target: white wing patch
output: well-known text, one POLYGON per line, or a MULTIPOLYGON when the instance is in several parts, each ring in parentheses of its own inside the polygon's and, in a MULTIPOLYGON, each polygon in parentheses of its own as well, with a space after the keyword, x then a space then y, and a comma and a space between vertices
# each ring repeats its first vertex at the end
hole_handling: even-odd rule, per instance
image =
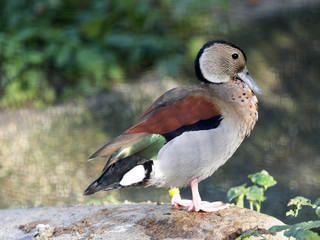
POLYGON ((120 182, 120 185, 125 186, 129 186, 136 183, 141 182, 145 177, 145 169, 143 165, 138 165, 129 171, 125 174, 120 182))

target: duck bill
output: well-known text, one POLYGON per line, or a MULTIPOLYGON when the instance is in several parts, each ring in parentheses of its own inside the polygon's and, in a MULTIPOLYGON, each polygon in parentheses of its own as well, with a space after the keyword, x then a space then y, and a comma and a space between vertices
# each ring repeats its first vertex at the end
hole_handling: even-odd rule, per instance
POLYGON ((262 94, 262 90, 261 89, 251 77, 248 71, 246 66, 243 71, 236 74, 236 77, 243 81, 245 83, 246 83, 249 88, 254 92, 258 94, 262 94))

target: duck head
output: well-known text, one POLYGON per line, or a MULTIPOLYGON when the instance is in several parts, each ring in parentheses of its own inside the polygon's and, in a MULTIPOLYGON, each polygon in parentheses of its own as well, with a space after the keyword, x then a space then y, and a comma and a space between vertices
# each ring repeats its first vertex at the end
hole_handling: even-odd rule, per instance
POLYGON ((258 94, 262 93, 261 89, 250 76, 246 66, 246 56, 243 50, 238 47, 232 43, 224 40, 216 40, 214 41, 210 41, 203 45, 203 46, 198 53, 195 62, 195 72, 197 77, 200 81, 219 84, 227 82, 235 78, 239 79, 245 83, 252 91, 258 94))

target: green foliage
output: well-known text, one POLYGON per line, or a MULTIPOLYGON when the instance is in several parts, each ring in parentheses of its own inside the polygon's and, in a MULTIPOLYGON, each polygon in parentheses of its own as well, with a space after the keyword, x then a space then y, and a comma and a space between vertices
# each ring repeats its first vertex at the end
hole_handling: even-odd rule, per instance
POLYGON ((319 198, 315 201, 314 205, 316 205, 317 206, 315 212, 319 219, 320 217, 320 198, 319 198))
MULTIPOLYGON (((292 237, 298 240, 320 240, 320 236, 316 233, 309 230, 311 229, 320 228, 320 220, 316 221, 311 221, 303 222, 292 225, 281 225, 273 226, 267 231, 271 234, 273 234, 284 231, 283 236, 290 238, 292 237)), ((304 206, 310 206, 316 209, 316 215, 320 218, 319 214, 320 198, 317 199, 313 205, 310 200, 301 196, 297 196, 289 201, 288 206, 292 206, 291 210, 287 212, 287 216, 290 215, 295 217, 298 215, 298 211, 304 206)), ((250 239, 250 236, 255 235, 259 235, 262 239, 266 239, 258 234, 257 229, 253 228, 240 235, 237 239, 238 240, 246 239, 250 239)))
POLYGON ((293 237, 298 240, 320 240, 320 236, 316 233, 309 230, 311 229, 320 227, 320 221, 307 221, 309 222, 304 222, 292 225, 293 226, 287 225, 275 226, 271 227, 268 231, 271 233, 281 232, 284 231, 284 236, 289 237, 287 238, 293 237))
POLYGON ((261 237, 261 240, 267 240, 267 239, 260 235, 256 227, 253 228, 246 231, 240 236, 237 238, 235 239, 237 240, 241 240, 250 239, 250 235, 251 237, 252 235, 261 237))
POLYGON ((312 205, 311 200, 310 200, 301 196, 297 196, 289 201, 288 206, 290 206, 293 208, 285 214, 288 216, 292 216, 296 217, 297 216, 299 211, 302 207, 303 206, 310 206, 314 208, 316 208, 320 206, 319 202, 320 204, 319 198, 314 205, 313 203, 312 205))
POLYGON ((229 201, 235 200, 235 202, 237 206, 244 207, 244 196, 248 200, 250 205, 250 209, 253 210, 254 206, 256 208, 257 212, 260 212, 261 208, 261 203, 267 199, 264 195, 265 190, 269 187, 273 186, 277 183, 272 176, 270 176, 268 172, 264 170, 261 171, 261 172, 250 175, 247 177, 253 182, 251 183, 255 184, 247 188, 245 184, 231 188, 227 193, 227 197, 229 201))
MULTIPOLYGON (((289 239, 293 238, 299 240, 320 240, 320 236, 316 233, 309 230, 311 229, 320 227, 320 221, 308 221, 310 222, 305 222, 292 225, 293 226, 287 225, 283 225, 273 226, 269 229, 268 230, 269 234, 273 234, 284 231, 283 235, 289 239)), ((262 240, 271 239, 273 238, 266 238, 262 236, 258 233, 256 226, 255 228, 250 229, 245 232, 235 240, 239 240, 250 239, 250 236, 257 236, 261 237, 262 240)))
POLYGON ((218 24, 211 19, 203 24, 204 16, 211 16, 211 6, 226 8, 224 1, 220 0, 211 1, 207 0, 199 2, 195 0, 187 1, 172 1, 164 0, 156 1, 146 0, 128 1, 124 0, 112 1, 98 0, 94 1, 56 0, 16 0, 4 1, 0 0, 0 97, 0 106, 4 107, 13 106, 17 107, 30 103, 35 103, 41 106, 59 100, 85 94, 92 94, 100 90, 109 88, 112 83, 122 81, 129 75, 136 75, 150 67, 158 67, 164 69, 170 74, 176 74, 178 69, 187 61, 189 67, 195 57, 193 49, 199 49, 201 37, 191 37, 208 28, 212 31, 219 31, 218 24), (187 58, 192 51, 192 59, 187 58))
POLYGON ((297 216, 299 211, 302 207, 303 206, 311 206, 311 207, 316 209, 315 212, 319 219, 320 217, 320 213, 319 215, 320 209, 320 198, 319 198, 312 204, 311 200, 308 199, 301 196, 297 196, 289 201, 288 206, 289 206, 293 207, 285 214, 288 216, 292 216, 296 217, 297 216))
MULTIPOLYGON (((314 232, 310 231, 310 229, 319 228, 320 226, 320 222, 319 220, 317 221, 311 221, 298 223, 291 226, 289 225, 278 226, 274 226, 269 229, 269 232, 272 233, 280 232, 284 230, 284 235, 287 237, 293 237, 297 239, 298 240, 306 240, 304 239, 311 240, 320 240, 320 236, 314 232)), ((320 202, 320 198, 317 199, 313 205, 311 201, 311 200, 301 196, 297 196, 289 201, 288 206, 292 206, 292 209, 287 212, 286 215, 288 216, 292 216, 296 217, 297 216, 299 211, 302 207, 303 206, 310 206, 313 208, 317 208, 315 212, 320 219, 319 212, 320 202)))
POLYGON ((240 207, 244 207, 244 197, 247 193, 249 189, 245 187, 247 185, 245 184, 231 188, 228 192, 227 195, 228 200, 231 201, 235 199, 235 201, 236 205, 240 207))
POLYGON ((251 181, 255 184, 257 184, 261 186, 263 186, 264 190, 267 190, 267 188, 273 186, 277 183, 272 176, 269 175, 267 171, 263 170, 261 172, 253 174, 248 176, 251 181))

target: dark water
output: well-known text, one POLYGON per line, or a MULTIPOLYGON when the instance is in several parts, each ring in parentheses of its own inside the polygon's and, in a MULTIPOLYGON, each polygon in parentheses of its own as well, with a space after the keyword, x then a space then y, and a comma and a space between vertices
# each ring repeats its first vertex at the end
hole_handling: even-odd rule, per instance
MULTIPOLYGON (((287 209, 286 205, 290 198, 301 195, 314 200, 320 196, 320 80, 320 7, 282 11, 262 18, 252 18, 227 34, 229 39, 243 48, 247 54, 249 71, 264 92, 259 98, 259 120, 251 136, 245 140, 233 157, 212 176, 199 184, 202 199, 212 201, 218 200, 227 201, 226 194, 229 188, 249 181, 246 175, 266 169, 279 183, 266 191, 267 200, 262 204, 262 212, 272 215, 286 222, 292 222, 296 220, 284 216, 287 209)), ((139 87, 130 87, 122 89, 119 93, 103 94, 95 98, 61 107, 57 106, 44 111, 30 111, 4 112, 0 119, 0 167, 1 193, 0 208, 86 203, 90 198, 81 196, 83 191, 100 173, 105 162, 104 158, 86 163, 87 157, 113 137, 121 133, 133 123, 146 108, 163 90, 154 90, 156 78, 144 83, 139 87)), ((130 188, 95 194, 90 199, 102 199, 108 196, 120 201, 127 200, 137 202, 149 200, 166 202, 170 199, 167 190, 150 187, 145 189, 130 188)), ((311 209, 301 215, 302 219, 315 217, 311 209)), ((191 198, 190 188, 182 189, 182 197, 191 198)), ((226 38, 225 34, 214 38, 226 38)))

